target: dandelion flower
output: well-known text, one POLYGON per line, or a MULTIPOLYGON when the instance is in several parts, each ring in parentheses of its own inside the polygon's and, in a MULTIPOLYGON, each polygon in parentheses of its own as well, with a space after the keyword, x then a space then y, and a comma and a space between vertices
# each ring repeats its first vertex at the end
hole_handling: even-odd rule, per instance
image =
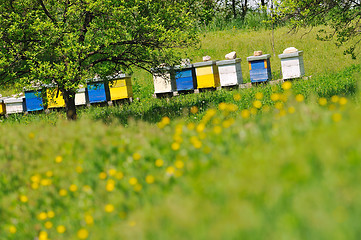
POLYGON ((303 102, 304 100, 304 96, 301 94, 297 94, 295 98, 297 102, 303 102))
POLYGON ((273 93, 271 96, 271 100, 275 102, 275 101, 279 100, 280 96, 278 93, 273 93))
POLYGON ((162 159, 157 159, 155 162, 155 166, 158 167, 162 167, 164 163, 162 159))
POLYGON ((48 218, 54 218, 55 214, 54 211, 48 211, 47 214, 48 218))
POLYGON ((65 189, 60 189, 59 191, 59 195, 62 196, 66 196, 67 194, 67 190, 65 189))
POLYGON ((48 222, 45 222, 44 226, 46 227, 44 228, 51 229, 53 227, 53 223, 49 221, 47 221, 48 222))
POLYGON ((319 101, 319 105, 324 106, 327 104, 327 99, 322 97, 323 98, 319 98, 318 103, 319 101))
POLYGON ((180 169, 184 168, 184 162, 180 160, 177 160, 174 165, 175 165, 176 168, 180 169))
POLYGON ((117 172, 115 175, 115 178, 119 180, 121 180, 124 176, 125 175, 121 172, 117 172))
POLYGON ((105 212, 110 213, 114 211, 114 206, 111 204, 107 204, 107 206, 106 204, 104 208, 105 212))
POLYGON ((48 177, 52 177, 53 176, 53 172, 50 170, 48 171, 44 174, 48 177))
POLYGON ((136 185, 138 182, 137 178, 133 177, 129 179, 129 184, 132 185, 136 185))
POLYGON ((48 233, 45 231, 40 231, 39 235, 38 239, 39 237, 39 240, 48 240, 48 233))
POLYGON ((137 183, 134 187, 134 191, 139 192, 142 190, 142 185, 138 184, 137 183))
POLYGON ((217 134, 220 134, 222 132, 222 128, 220 126, 216 126, 213 128, 213 132, 217 134))
POLYGON ((105 172, 101 172, 100 174, 99 172, 99 178, 103 180, 107 177, 107 174, 105 172))
POLYGON ((108 172, 109 176, 115 176, 117 172, 116 169, 109 169, 108 172))
POLYGON ((172 150, 176 151, 180 149, 180 144, 176 142, 174 142, 174 144, 173 142, 171 146, 172 150))
POLYGON ((341 97, 339 101, 340 106, 341 105, 343 105, 347 104, 347 99, 345 97, 341 97))
POLYGON ((61 234, 65 232, 66 230, 65 226, 61 225, 59 225, 59 227, 58 225, 56 229, 57 231, 57 232, 61 234))
POLYGON ((9 227, 9 231, 11 234, 15 234, 17 231, 17 230, 15 226, 11 226, 9 227))
POLYGON ((90 214, 86 214, 85 216, 85 220, 86 224, 91 225, 94 223, 94 219, 93 218, 90 214))
POLYGON ((337 103, 338 102, 340 98, 336 95, 335 95, 331 97, 331 101, 334 103, 337 103))
POLYGON ((292 83, 288 81, 286 81, 282 84, 282 88, 285 90, 287 90, 291 89, 292 85, 292 83))
POLYGON ((147 175, 146 177, 146 181, 149 185, 150 184, 154 183, 155 179, 154 176, 150 175, 147 175))
POLYGON ((87 239, 89 235, 89 232, 85 229, 84 228, 80 229, 77 233, 77 237, 80 239, 87 239))
POLYGON ((71 184, 69 188, 70 191, 72 192, 76 192, 78 188, 77 185, 73 184, 71 184))
POLYGON ((293 114, 295 112, 295 108, 292 106, 288 108, 288 112, 291 114, 293 114))
POLYGON ((83 172, 83 168, 81 166, 77 166, 75 169, 75 171, 79 174, 83 172))
POLYGON ((37 218, 40 220, 45 220, 47 218, 47 214, 44 212, 42 212, 38 214, 37 218))
POLYGON ((136 161, 140 160, 141 156, 139 153, 134 153, 133 156, 132 156, 135 161, 136 161))
POLYGON ((239 94, 235 94, 233 97, 234 100, 236 101, 240 101, 241 99, 241 95, 239 94))
POLYGON ((28 202, 28 197, 24 195, 20 195, 19 198, 20 201, 24 203, 28 202))
POLYGON ((56 163, 61 163, 63 160, 62 155, 61 157, 60 155, 56 157, 55 160, 56 163))
POLYGON ((263 97, 264 96, 262 92, 258 92, 255 94, 255 98, 259 100, 261 100, 263 97))
POLYGON ((174 175, 175 171, 175 168, 171 166, 170 166, 168 167, 167 167, 166 171, 167 175, 171 175, 169 176, 174 175))
POLYGON ((198 111, 198 107, 194 106, 193 107, 192 106, 190 110, 192 114, 196 114, 198 111))
POLYGON ((247 119, 250 117, 250 111, 246 109, 245 109, 241 111, 241 116, 242 118, 247 119))
POLYGON ((338 122, 341 121, 342 117, 343 116, 339 113, 335 113, 332 115, 332 119, 334 122, 338 122))

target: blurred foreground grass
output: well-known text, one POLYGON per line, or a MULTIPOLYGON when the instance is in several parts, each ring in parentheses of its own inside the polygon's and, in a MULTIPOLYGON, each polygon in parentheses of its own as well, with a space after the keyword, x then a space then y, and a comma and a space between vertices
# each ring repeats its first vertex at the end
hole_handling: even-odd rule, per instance
POLYGON ((310 93, 307 101, 295 84, 288 82, 264 92, 263 88, 252 89, 252 94, 246 96, 247 107, 243 95, 233 91, 232 101, 223 101, 202 112, 197 106, 190 109, 189 116, 193 121, 186 118, 175 120, 164 117, 156 124, 130 120, 127 127, 117 124, 108 124, 83 118, 77 122, 58 121, 52 125, 44 121, 29 123, 26 127, 12 122, 6 122, 0 125, 0 168, 5 170, 0 172, 0 229, 1 239, 120 239, 358 239, 361 229, 359 225, 361 190, 358 185, 361 179, 361 140, 359 93, 352 94, 352 99, 336 95, 325 98, 310 93))

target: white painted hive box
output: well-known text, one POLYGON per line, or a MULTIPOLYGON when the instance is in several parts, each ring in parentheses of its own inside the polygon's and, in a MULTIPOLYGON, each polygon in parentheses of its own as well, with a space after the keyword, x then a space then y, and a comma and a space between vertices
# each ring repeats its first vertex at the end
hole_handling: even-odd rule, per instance
POLYGON ((24 97, 17 98, 13 97, 9 97, 11 98, 6 98, 4 99, 4 103, 6 108, 6 112, 7 114, 22 113, 24 112, 24 97))
POLYGON ((243 79, 241 67, 241 58, 237 58, 237 59, 217 61, 219 62, 217 62, 220 79, 220 82, 221 86, 231 86, 238 85, 243 83, 243 79))
POLYGON ((85 105, 87 104, 86 95, 86 93, 85 88, 80 88, 75 95, 75 104, 76 106, 85 105))
POLYGON ((283 79, 288 79, 299 78, 305 75, 304 65, 303 56, 303 51, 297 51, 297 52, 281 54, 277 56, 281 59, 281 63, 283 79))
POLYGON ((154 93, 167 93, 172 92, 176 90, 176 86, 174 74, 172 69, 168 68, 164 68, 163 70, 162 68, 163 73, 153 73, 154 89, 154 93))

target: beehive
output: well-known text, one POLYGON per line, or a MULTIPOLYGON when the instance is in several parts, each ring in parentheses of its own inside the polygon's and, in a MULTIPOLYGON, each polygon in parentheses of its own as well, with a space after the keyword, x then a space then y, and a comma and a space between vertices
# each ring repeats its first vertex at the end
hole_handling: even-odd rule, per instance
POLYGON ((263 54, 265 55, 247 57, 247 60, 249 64, 250 76, 252 84, 253 83, 266 82, 272 79, 271 67, 270 62, 270 54, 263 54))
POLYGON ((47 102, 47 106, 49 109, 54 108, 60 108, 65 107, 65 102, 64 100, 62 90, 61 92, 58 88, 52 87, 51 86, 46 89, 47 102))
POLYGON ((176 90, 178 91, 193 90, 197 88, 195 70, 192 64, 188 64, 190 65, 181 65, 175 66, 175 72, 176 90))
POLYGON ((118 75, 111 77, 109 77, 110 83, 109 81, 109 86, 110 98, 112 101, 115 100, 125 99, 133 97, 132 84, 131 80, 131 76, 124 74, 118 74, 118 75))
POLYGON ((154 88, 154 92, 155 94, 162 93, 168 93, 176 91, 176 86, 174 73, 174 69, 166 67, 167 68, 164 68, 152 69, 153 75, 154 88))
POLYGON ((4 115, 6 112, 6 108, 4 102, 4 101, 1 97, 0 102, 0 115, 4 115))
POLYGON ((288 79, 299 78, 303 76, 304 76, 305 72, 304 68, 303 55, 303 51, 297 51, 297 52, 281 54, 277 56, 281 59, 281 63, 283 79, 288 79))
POLYGON ((95 79, 87 83, 87 89, 89 102, 90 104, 97 103, 107 102, 110 98, 109 97, 109 89, 108 84, 104 83, 104 81, 97 79, 95 79))
POLYGON ((220 85, 223 86, 231 86, 238 85, 243 83, 243 80, 241 66, 241 60, 242 59, 238 58, 237 59, 227 60, 218 61, 217 64, 219 73, 220 81, 220 85))
POLYGON ((203 62, 195 63, 193 64, 195 68, 196 75, 197 81, 197 88, 211 88, 218 87, 220 86, 220 82, 218 68, 216 64, 216 61, 205 61, 207 62, 203 62))
POLYGON ((25 102, 25 101, 24 97, 17 98, 13 97, 9 97, 11 98, 5 98, 4 101, 5 106, 6 110, 6 114, 22 113, 22 112, 26 111, 25 102))
POLYGON ((76 93, 75 96, 75 105, 77 106, 86 105, 87 103, 86 91, 85 88, 79 88, 76 93))
POLYGON ((30 112, 35 111, 40 111, 44 109, 43 101, 41 93, 41 90, 25 90, 25 97, 26 111, 30 112))

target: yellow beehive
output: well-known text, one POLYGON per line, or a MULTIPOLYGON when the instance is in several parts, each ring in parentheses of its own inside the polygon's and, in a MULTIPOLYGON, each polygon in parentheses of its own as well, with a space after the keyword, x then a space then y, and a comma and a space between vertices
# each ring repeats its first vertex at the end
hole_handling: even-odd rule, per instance
POLYGON ((131 80, 131 76, 123 74, 119 74, 119 75, 112 77, 111 81, 109 84, 110 99, 113 100, 118 100, 133 97, 132 85, 131 80))
POLYGON ((58 108, 65 107, 65 102, 63 97, 63 93, 59 90, 56 88, 47 88, 46 91, 48 103, 48 108, 58 108))
POLYGON ((6 110, 5 105, 3 99, 0 99, 0 115, 2 115, 6 113, 6 110))
POLYGON ((220 85, 220 81, 218 69, 217 64, 216 66, 216 61, 208 61, 206 62, 201 62, 193 64, 195 68, 196 72, 197 84, 197 88, 210 88, 219 87, 220 85))

